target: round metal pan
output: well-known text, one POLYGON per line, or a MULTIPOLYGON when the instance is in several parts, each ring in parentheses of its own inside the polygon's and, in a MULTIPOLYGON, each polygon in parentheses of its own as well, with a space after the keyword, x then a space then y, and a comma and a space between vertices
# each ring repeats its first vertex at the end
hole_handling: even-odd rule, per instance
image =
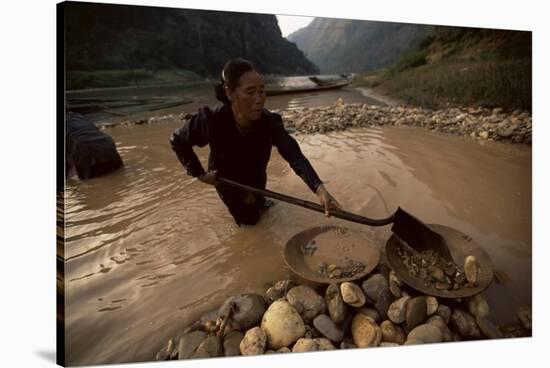
POLYGON ((427 224, 430 229, 440 234, 445 240, 448 246, 454 261, 460 268, 464 268, 464 260, 469 255, 475 256, 479 265, 480 271, 478 277, 478 281, 475 287, 464 288, 456 290, 438 290, 433 288, 418 277, 415 277, 409 273, 402 259, 397 252, 405 247, 395 235, 391 236, 386 245, 385 251, 387 260, 390 266, 405 283, 411 287, 421 292, 426 294, 444 298, 462 298, 472 296, 481 292, 491 284, 494 273, 493 265, 489 256, 483 248, 476 242, 468 236, 454 229, 442 225, 432 224, 427 224))
POLYGON ((286 243, 283 254, 286 265, 296 274, 303 279, 316 283, 326 284, 356 280, 368 274, 377 266, 380 259, 380 246, 368 237, 366 233, 337 226, 322 226, 309 229, 296 234, 286 243), (351 260, 358 261, 365 265, 364 269, 350 277, 333 278, 318 272, 318 262, 340 265, 344 264, 346 258, 351 260), (304 245, 315 244, 316 249, 313 254, 304 254, 304 245))

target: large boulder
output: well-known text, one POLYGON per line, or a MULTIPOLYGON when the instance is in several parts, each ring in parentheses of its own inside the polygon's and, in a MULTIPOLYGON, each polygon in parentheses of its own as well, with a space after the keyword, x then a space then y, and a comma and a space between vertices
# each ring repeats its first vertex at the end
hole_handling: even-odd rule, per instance
POLYGON ((271 349, 276 350, 294 343, 305 334, 305 326, 303 321, 296 309, 287 301, 280 299, 271 304, 263 316, 261 323, 261 328, 266 333, 267 341, 267 346, 271 349))
POLYGON ((266 309, 265 308, 266 304, 263 296, 256 294, 240 294, 242 295, 233 296, 227 299, 218 311, 218 317, 222 319, 229 313, 230 307, 232 310, 231 315, 229 320, 235 329, 245 331, 259 324, 266 309))

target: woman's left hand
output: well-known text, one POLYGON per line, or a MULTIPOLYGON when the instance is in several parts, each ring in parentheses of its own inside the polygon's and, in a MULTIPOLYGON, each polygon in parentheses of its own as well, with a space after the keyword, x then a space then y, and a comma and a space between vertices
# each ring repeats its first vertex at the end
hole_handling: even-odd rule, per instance
POLYGON ((323 184, 320 184, 317 189, 315 193, 319 196, 320 203, 324 208, 325 210, 325 214, 328 218, 330 215, 330 209, 337 209, 342 210, 341 206, 336 200, 326 189, 323 184))

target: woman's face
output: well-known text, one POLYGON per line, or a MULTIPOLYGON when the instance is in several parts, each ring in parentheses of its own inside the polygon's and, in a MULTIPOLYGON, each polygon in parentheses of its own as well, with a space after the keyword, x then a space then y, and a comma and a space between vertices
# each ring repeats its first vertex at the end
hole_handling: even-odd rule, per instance
POLYGON ((240 77, 239 84, 234 90, 226 89, 227 96, 231 102, 233 111, 237 114, 237 116, 245 122, 255 121, 259 119, 266 100, 265 87, 262 78, 258 72, 254 71, 250 71, 245 73, 240 77))

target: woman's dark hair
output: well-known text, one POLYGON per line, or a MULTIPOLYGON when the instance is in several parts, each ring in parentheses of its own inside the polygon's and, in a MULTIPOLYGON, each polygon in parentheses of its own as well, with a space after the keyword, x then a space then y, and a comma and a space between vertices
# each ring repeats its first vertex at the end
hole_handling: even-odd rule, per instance
POLYGON ((233 90, 239 85, 240 77, 247 72, 252 71, 257 71, 255 65, 251 62, 244 59, 238 58, 227 61, 224 66, 220 79, 220 83, 215 86, 215 94, 217 99, 225 104, 231 104, 226 94, 224 87, 226 86, 230 89, 233 90))

